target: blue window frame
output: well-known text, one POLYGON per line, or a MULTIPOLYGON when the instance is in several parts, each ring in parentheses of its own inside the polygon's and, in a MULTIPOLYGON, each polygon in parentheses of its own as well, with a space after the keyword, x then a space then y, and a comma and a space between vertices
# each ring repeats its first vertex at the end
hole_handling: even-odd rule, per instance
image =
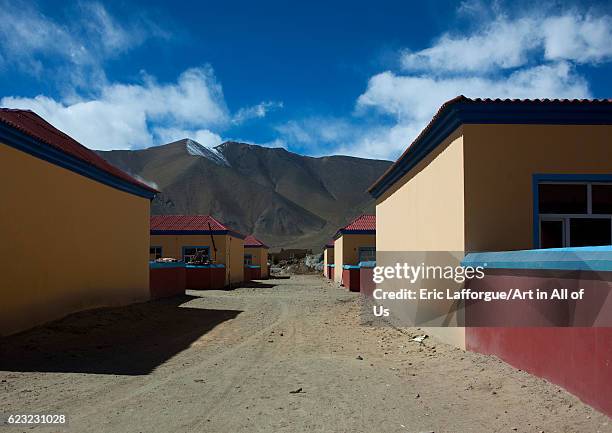
POLYGON ((367 261, 376 261, 376 248, 371 246, 368 246, 364 247, 359 247, 359 258, 358 262, 367 261))
POLYGON ((602 174, 534 174, 533 179, 533 248, 572 247, 608 245, 612 244, 612 175, 602 174))
POLYGON ((210 257, 210 248, 207 246, 183 246, 182 249, 182 255, 183 261, 188 262, 191 257, 195 256, 198 252, 203 251, 205 252, 205 255, 210 257))
POLYGON ((252 265, 253 263, 253 261, 252 254, 244 254, 244 264, 247 265, 252 265))

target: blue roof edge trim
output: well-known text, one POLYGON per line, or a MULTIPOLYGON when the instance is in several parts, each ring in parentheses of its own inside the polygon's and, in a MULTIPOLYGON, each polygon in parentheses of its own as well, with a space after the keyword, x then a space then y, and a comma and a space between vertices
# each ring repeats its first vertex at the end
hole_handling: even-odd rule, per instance
POLYGON ((358 266, 362 268, 373 268, 376 266, 376 262, 374 261, 363 261, 359 262, 358 266))
POLYGON ((376 234, 376 230, 348 230, 340 229, 342 230, 338 230, 334 237, 335 241, 336 240, 341 236, 346 235, 358 235, 363 234, 370 235, 374 235, 376 234))
POLYGON ((115 176, 86 162, 52 146, 42 142, 5 124, 0 121, 0 142, 38 158, 96 181, 119 190, 151 200, 155 197, 156 193, 153 192, 115 176))
POLYGON ((439 145, 459 127, 464 124, 535 124, 558 125, 607 125, 612 124, 612 104, 584 104, 558 103, 554 104, 539 102, 506 103, 486 102, 457 102, 441 113, 424 136, 411 144, 411 149, 408 154, 398 160, 387 173, 370 188, 369 192, 373 197, 378 198, 383 194, 439 145))
POLYGON ((244 240, 246 236, 238 232, 233 231, 229 230, 212 230, 214 231, 206 230, 150 230, 150 235, 228 235, 244 240))
POLYGON ((186 264, 182 262, 149 262, 149 265, 150 269, 154 269, 173 268, 183 268, 187 265, 186 264))
POLYGON ((467 254, 461 262, 461 266, 482 266, 488 269, 530 269, 553 270, 584 271, 597 271, 612 272, 612 246, 601 246, 599 247, 559 248, 513 251, 473 253, 467 254))
POLYGON ((347 270, 354 269, 358 269, 360 268, 359 265, 343 265, 343 267, 342 268, 347 270))

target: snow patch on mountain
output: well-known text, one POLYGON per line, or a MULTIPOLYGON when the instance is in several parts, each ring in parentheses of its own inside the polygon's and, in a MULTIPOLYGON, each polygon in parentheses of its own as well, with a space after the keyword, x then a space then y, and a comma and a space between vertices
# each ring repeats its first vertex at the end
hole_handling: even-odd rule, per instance
POLYGON ((188 138, 186 141, 186 148, 187 152, 191 155, 204 157, 212 161, 218 165, 226 166, 230 166, 229 162, 221 152, 216 148, 211 148, 204 146, 197 142, 188 138))

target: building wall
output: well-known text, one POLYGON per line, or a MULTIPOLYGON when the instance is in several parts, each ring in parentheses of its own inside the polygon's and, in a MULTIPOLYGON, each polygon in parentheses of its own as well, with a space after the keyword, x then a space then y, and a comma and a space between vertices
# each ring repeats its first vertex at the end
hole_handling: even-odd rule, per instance
POLYGON ((339 283, 342 281, 342 265, 358 265, 359 247, 376 247, 376 235, 358 234, 344 234, 334 241, 334 262, 335 266, 334 271, 334 280, 339 283))
POLYGON ((208 247, 212 258, 218 263, 227 265, 227 261, 226 256, 227 252, 226 245, 226 239, 229 235, 213 235, 214 243, 217 250, 217 255, 215 255, 210 235, 150 235, 150 246, 162 246, 162 256, 175 258, 181 260, 182 258, 182 246, 195 246, 208 247))
POLYGON ((190 246, 209 247, 211 257, 217 263, 224 264, 226 268, 226 284, 233 283, 242 282, 244 274, 243 268, 244 260, 244 240, 228 235, 213 235, 214 243, 217 250, 216 257, 214 252, 210 235, 150 235, 150 246, 162 246, 162 256, 182 259, 182 250, 183 246, 190 246))
POLYGON ((323 252, 323 274, 326 275, 327 270, 327 266, 330 264, 334 264, 334 248, 330 248, 326 247, 323 252))
POLYGON ((244 240, 231 236, 226 236, 226 249, 229 253, 228 265, 226 263, 226 277, 228 284, 236 284, 244 281, 244 240))
MULTIPOLYGON (((423 160, 380 197, 376 201, 377 249, 377 265, 394 265, 394 263, 385 263, 385 258, 394 257, 384 252, 396 251, 416 252, 437 251, 463 252, 465 243, 464 230, 464 141, 460 127, 423 160)), ((433 327, 424 329, 446 342, 459 347, 465 347, 465 329, 461 327, 433 327)), ((408 323, 421 307, 416 301, 412 303, 406 302, 405 310, 395 312, 400 323, 408 323)), ((449 306, 441 306, 440 317, 448 316, 445 321, 449 323, 459 323, 449 301, 449 306)), ((410 257, 416 258, 419 254, 411 254, 410 257)))
POLYGON ((334 282, 340 284, 342 280, 342 268, 343 260, 342 255, 344 240, 344 236, 340 236, 339 238, 335 239, 334 244, 334 261, 335 265, 334 270, 334 282))
POLYGON ((244 254, 252 254, 252 260, 254 265, 259 265, 261 268, 261 274, 262 278, 266 278, 269 276, 268 261, 268 248, 256 247, 258 248, 244 248, 244 254))
POLYGON ((64 316, 73 312, 99 307, 124 305, 149 299, 149 273, 148 262, 150 201, 146 199, 110 187, 0 143, 0 195, 5 204, 0 207, 0 270, 3 281, 0 287, 0 335, 8 335, 64 316))
POLYGON ((465 184, 465 213, 466 251, 488 251, 530 249, 536 247, 533 242, 533 202, 532 177, 533 173, 588 174, 612 174, 612 125, 464 125, 465 184))
POLYGON ((464 251, 464 192, 463 139, 460 128, 442 143, 438 148, 422 161, 379 198, 376 203, 377 251, 464 251))

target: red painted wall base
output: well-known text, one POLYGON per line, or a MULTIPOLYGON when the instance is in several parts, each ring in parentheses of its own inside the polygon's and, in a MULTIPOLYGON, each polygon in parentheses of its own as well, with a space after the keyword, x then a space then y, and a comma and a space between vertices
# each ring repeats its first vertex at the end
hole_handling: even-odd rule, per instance
POLYGON ((512 365, 535 375, 546 379, 561 386, 588 404, 612 417, 612 328, 466 328, 466 349, 485 354, 493 354, 512 365))
POLYGON ((186 271, 184 267, 173 267, 169 268, 150 269, 150 294, 152 299, 156 299, 174 296, 185 293, 186 283, 186 271))
POLYGON ((347 287, 350 291, 359 292, 360 290, 360 271, 357 267, 357 269, 343 269, 342 274, 342 286, 347 287))

